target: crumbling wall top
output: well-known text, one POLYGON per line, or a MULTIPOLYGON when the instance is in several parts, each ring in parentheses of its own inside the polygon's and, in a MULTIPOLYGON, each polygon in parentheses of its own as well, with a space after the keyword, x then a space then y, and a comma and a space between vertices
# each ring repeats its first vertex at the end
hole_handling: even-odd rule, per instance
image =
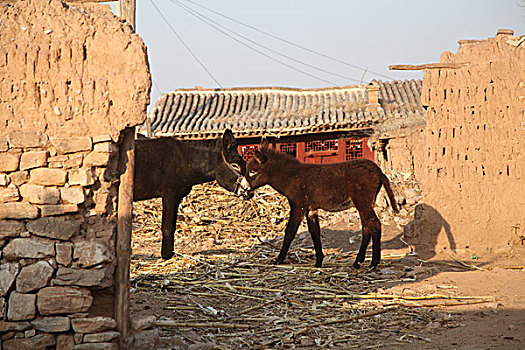
POLYGON ((131 28, 112 14, 106 6, 67 4, 57 0, 19 0, 0 3, 0 136, 19 131, 44 132, 50 136, 85 136, 110 135, 115 141, 125 127, 141 124, 145 119, 151 84, 146 49, 140 37, 132 32, 131 28))
POLYGON ((475 63, 480 56, 488 56, 488 54, 496 56, 508 57, 510 51, 517 50, 525 50, 525 36, 514 36, 514 31, 509 29, 499 29, 494 37, 481 40, 475 39, 464 39, 458 41, 459 47, 456 55, 448 51, 442 53, 440 59, 440 63, 475 63))

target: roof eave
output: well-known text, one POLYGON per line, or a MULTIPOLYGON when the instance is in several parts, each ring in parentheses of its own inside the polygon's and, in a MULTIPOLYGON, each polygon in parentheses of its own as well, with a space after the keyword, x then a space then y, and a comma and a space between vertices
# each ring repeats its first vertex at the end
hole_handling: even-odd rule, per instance
MULTIPOLYGON (((361 123, 347 123, 312 126, 296 128, 278 129, 267 129, 237 130, 233 129, 234 136, 238 138, 243 138, 260 137, 265 136, 278 138, 290 136, 296 136, 316 134, 331 132, 352 132, 369 130, 379 123, 379 119, 375 121, 369 121, 361 123)), ((172 136, 181 139, 201 140, 214 139, 223 134, 222 131, 216 130, 209 130, 211 131, 189 132, 167 133, 156 133, 156 136, 172 136)))

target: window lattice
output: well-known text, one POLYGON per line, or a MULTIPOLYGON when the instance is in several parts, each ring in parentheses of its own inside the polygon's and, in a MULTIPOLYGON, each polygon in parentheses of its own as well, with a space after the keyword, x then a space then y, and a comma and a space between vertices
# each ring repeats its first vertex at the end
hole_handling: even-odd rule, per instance
POLYGON ((346 152, 345 159, 348 160, 363 158, 363 140, 357 139, 347 139, 346 142, 346 152))
POLYGON ((250 160, 254 155, 256 150, 258 150, 258 146, 254 145, 249 145, 245 146, 240 146, 239 148, 239 152, 243 159, 246 161, 250 160))
POLYGON ((282 144, 279 144, 279 152, 289 154, 295 157, 297 153, 297 148, 296 143, 286 143, 282 144))
POLYGON ((338 149, 338 140, 318 140, 314 141, 309 141, 305 142, 305 152, 328 151, 332 150, 337 151, 338 149))

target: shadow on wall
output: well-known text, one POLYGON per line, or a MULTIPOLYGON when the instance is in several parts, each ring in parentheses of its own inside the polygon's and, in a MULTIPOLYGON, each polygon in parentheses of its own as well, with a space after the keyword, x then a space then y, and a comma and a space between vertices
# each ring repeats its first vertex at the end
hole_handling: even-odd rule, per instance
POLYGON ((456 251, 456 244, 448 223, 435 208, 429 205, 421 203, 416 205, 414 213, 414 220, 410 222, 404 227, 403 236, 405 241, 413 247, 421 259, 428 259, 434 257, 436 254, 436 247, 438 243, 438 237, 443 228, 444 229, 448 240, 450 251, 456 251))

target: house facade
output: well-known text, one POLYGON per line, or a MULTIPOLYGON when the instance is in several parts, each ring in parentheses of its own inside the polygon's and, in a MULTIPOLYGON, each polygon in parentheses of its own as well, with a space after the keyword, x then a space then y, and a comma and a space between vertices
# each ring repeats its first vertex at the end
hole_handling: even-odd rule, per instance
POLYGON ((164 94, 159 99, 149 115, 152 136, 174 136, 181 139, 194 140, 214 139, 227 128, 231 128, 239 142, 239 153, 248 160, 253 154, 262 137, 266 137, 273 148, 281 152, 289 153, 305 163, 330 163, 359 158, 375 159, 370 138, 382 124, 394 120, 424 120, 424 113, 420 100, 422 82, 414 80, 389 82, 373 81, 369 84, 315 89, 270 88, 194 89, 183 89, 164 94))

